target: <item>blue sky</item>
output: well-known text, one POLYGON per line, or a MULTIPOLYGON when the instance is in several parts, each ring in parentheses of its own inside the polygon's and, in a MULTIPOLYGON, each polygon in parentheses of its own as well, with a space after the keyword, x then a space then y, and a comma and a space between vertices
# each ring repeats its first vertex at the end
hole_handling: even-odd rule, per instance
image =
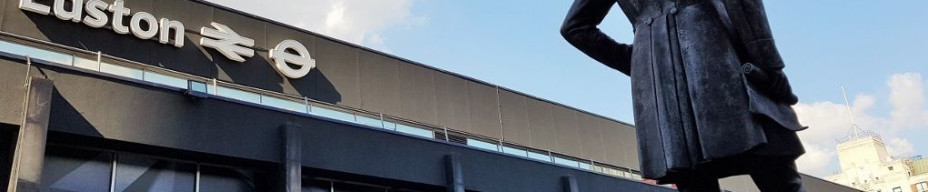
MULTIPOLYGON (((633 123, 629 78, 598 63, 571 47, 559 36, 558 29, 572 0, 544 1, 514 0, 510 1, 382 0, 376 1, 354 0, 272 0, 260 1, 238 0, 210 0, 214 2, 383 51, 402 57, 623 121, 633 123)), ((811 125, 811 130, 800 132, 809 154, 799 161, 803 171, 822 177, 838 170, 834 139, 847 135, 851 123, 839 87, 845 85, 859 126, 882 133, 884 142, 899 156, 928 155, 928 110, 925 93, 928 83, 928 25, 924 19, 928 18, 928 0, 863 1, 831 0, 777 0, 766 2, 768 15, 780 50, 787 63, 786 70, 801 101, 796 107, 804 124, 811 125)), ((631 42, 633 34, 629 22, 616 6, 600 28, 620 42, 631 42)))

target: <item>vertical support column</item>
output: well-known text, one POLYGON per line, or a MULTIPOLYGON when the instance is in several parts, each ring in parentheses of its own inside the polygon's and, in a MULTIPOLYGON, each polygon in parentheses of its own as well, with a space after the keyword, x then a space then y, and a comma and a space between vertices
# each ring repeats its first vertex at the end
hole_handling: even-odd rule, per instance
POLYGON ((298 132, 300 128, 297 124, 288 123, 281 126, 280 129, 282 145, 281 155, 282 155, 281 159, 282 171, 281 169, 284 192, 300 192, 302 189, 301 178, 302 180, 301 163, 301 138, 298 132))
POLYGON ((38 192, 44 160, 44 155, 49 118, 53 87, 52 81, 45 79, 36 77, 32 77, 29 81, 24 105, 24 113, 23 122, 19 130, 17 142, 15 145, 14 158, 9 184, 7 191, 26 192, 38 192))
POLYGON ((563 189, 564 192, 579 192, 579 190, 576 179, 571 176, 566 176, 562 177, 562 184, 564 188, 563 189))
POLYGON ((450 154, 445 156, 446 168, 447 188, 447 192, 465 192, 465 189, 463 177, 461 164, 459 158, 454 154, 450 154))

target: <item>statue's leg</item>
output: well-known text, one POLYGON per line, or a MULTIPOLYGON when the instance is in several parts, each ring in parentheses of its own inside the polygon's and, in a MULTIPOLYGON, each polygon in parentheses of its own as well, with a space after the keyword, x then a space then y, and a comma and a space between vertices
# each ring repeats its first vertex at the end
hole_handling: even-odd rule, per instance
POLYGON ((771 160, 767 161, 756 161, 755 165, 750 168, 750 176, 758 188, 763 192, 804 192, 802 185, 801 177, 793 160, 771 160))
POLYGON ((683 181, 676 184, 677 187, 680 192, 716 192, 721 191, 717 177, 711 176, 696 176, 685 181, 683 181))

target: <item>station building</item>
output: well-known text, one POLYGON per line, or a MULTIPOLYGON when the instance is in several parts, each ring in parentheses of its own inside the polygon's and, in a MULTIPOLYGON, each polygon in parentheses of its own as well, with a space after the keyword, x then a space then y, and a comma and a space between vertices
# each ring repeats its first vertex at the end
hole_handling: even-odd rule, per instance
MULTIPOLYGON (((635 128, 630 124, 580 110, 419 63, 206 2, 180 0, 5 0, 0 3, 0 89, 0 168, 0 188, 9 191, 191 191, 298 191, 329 192, 406 191, 570 192, 587 191, 674 191, 671 186, 650 185, 640 177, 635 128)), ((804 179, 808 191, 857 191, 809 176, 804 179)), ((757 191, 745 176, 723 180, 723 186, 730 191, 757 191)))

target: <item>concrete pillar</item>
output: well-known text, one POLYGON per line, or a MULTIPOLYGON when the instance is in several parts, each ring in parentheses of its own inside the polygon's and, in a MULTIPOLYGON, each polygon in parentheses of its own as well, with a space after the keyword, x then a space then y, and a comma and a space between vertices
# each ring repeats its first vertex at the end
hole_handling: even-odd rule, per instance
POLYGON ((25 101, 25 108, 23 122, 19 130, 17 142, 15 145, 14 157, 9 184, 7 191, 14 192, 35 192, 39 191, 40 182, 44 160, 44 155, 51 103, 54 86, 51 80, 35 77, 33 77, 28 85, 25 101))
POLYGON ((301 138, 298 131, 301 127, 294 124, 288 123, 281 126, 280 129, 282 145, 281 155, 282 177, 284 192, 300 192, 302 189, 301 178, 302 180, 301 163, 301 138))
POLYGON ((579 192, 579 190, 576 179, 574 177, 568 176, 563 176, 562 179, 563 191, 566 192, 579 192))
POLYGON ((465 188, 460 160, 458 159, 457 155, 452 154, 445 156, 446 168, 447 188, 447 192, 465 192, 465 188))

